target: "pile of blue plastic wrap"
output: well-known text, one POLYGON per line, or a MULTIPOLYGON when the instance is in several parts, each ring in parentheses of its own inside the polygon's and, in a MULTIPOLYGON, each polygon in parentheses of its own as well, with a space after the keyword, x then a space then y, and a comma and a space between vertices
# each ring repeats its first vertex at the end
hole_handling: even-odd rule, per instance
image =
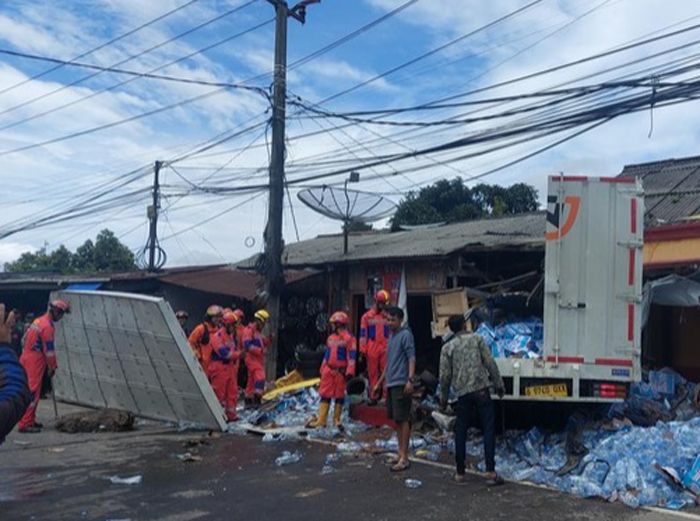
MULTIPOLYGON (((496 470, 507 479, 532 482, 584 497, 597 497, 612 501, 620 501, 633 508, 653 505, 676 509, 694 504, 696 496, 687 490, 695 488, 695 494, 700 493, 700 417, 689 390, 695 387, 675 372, 667 369, 649 373, 644 381, 632 386, 630 396, 625 402, 611 407, 607 416, 580 433, 579 440, 588 451, 573 470, 562 476, 556 474, 567 462, 566 432, 546 433, 537 428, 526 431, 510 431, 497 442, 496 470), (678 476, 678 483, 673 484, 668 474, 678 476)), ((310 388, 297 393, 283 396, 267 411, 246 411, 241 413, 242 422, 230 424, 230 432, 245 433, 248 425, 284 427, 302 426, 317 411, 319 396, 315 388, 310 388)), ((372 442, 353 440, 353 434, 369 429, 366 425, 350 420, 345 410, 343 441, 336 447, 339 453, 397 449, 396 437, 372 442)), ((454 453, 454 438, 450 432, 439 435, 413 436, 411 446, 414 455, 434 461, 454 453)), ((467 453, 480 460, 479 467, 483 471, 483 446, 481 437, 473 437, 467 443, 467 453)), ((310 430, 309 437, 337 440, 339 433, 336 428, 310 430)), ((296 433, 265 435, 264 442, 301 440, 296 433)), ((426 399, 423 404, 431 409, 436 407, 435 399, 426 399)))
POLYGON ((486 322, 480 324, 475 332, 483 337, 495 358, 513 357, 526 358, 537 358, 541 356, 543 345, 543 323, 541 319, 533 317, 522 321, 506 323, 494 326, 486 322))

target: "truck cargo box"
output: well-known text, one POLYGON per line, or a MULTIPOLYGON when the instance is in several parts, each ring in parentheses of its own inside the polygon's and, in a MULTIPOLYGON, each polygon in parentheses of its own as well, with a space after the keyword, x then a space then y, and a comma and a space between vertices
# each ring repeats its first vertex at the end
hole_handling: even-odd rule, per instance
POLYGON ((497 363, 506 382, 510 399, 582 401, 617 401, 625 397, 629 383, 640 380, 641 374, 640 364, 643 222, 643 194, 641 184, 633 178, 594 178, 578 176, 554 176, 549 179, 545 256, 544 305, 544 343, 542 357, 534 359, 498 358, 497 363))

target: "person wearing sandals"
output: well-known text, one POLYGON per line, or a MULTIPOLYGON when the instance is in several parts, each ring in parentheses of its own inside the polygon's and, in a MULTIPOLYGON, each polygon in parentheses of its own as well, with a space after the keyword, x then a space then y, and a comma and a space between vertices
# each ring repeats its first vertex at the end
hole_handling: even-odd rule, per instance
POLYGON ((415 370, 415 346, 413 334, 407 325, 403 325, 404 317, 404 311, 397 307, 391 307, 386 310, 388 324, 392 332, 387 349, 387 363, 378 381, 373 389, 375 396, 381 390, 383 382, 386 382, 387 392, 387 398, 386 402, 388 417, 398 424, 396 430, 399 448, 397 463, 390 468, 394 472, 406 471, 410 466, 408 455, 411 428, 410 423, 410 418, 415 370))
POLYGON ((490 350, 481 336, 466 331, 466 321, 470 318, 472 310, 465 315, 455 315, 449 318, 448 325, 454 336, 442 348, 440 360, 440 385, 441 389, 440 406, 442 411, 446 410, 449 393, 451 386, 459 398, 454 405, 457 417, 455 428, 455 447, 456 469, 454 480, 459 483, 464 482, 465 474, 466 438, 474 410, 478 412, 483 432, 487 484, 491 486, 503 484, 502 480, 495 471, 495 412, 489 389, 494 388, 500 398, 504 393, 504 384, 490 350))

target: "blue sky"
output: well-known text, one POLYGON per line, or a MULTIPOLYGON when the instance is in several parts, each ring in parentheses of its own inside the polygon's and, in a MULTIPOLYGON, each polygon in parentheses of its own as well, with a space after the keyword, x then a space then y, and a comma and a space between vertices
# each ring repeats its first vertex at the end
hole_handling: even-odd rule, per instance
MULTIPOLYGON (((14 88, 50 64, 0 55, 0 159, 2 178, 0 231, 11 220, 35 218, 85 202, 86 194, 105 184, 113 197, 140 188, 139 194, 124 195, 123 204, 108 211, 88 212, 76 220, 17 233, 0 241, 0 264, 45 244, 50 250, 63 243, 72 249, 107 226, 135 250, 145 242, 150 162, 171 159, 216 135, 268 117, 266 100, 258 94, 233 89, 145 118, 66 141, 9 154, 10 150, 127 118, 215 90, 211 87, 138 79, 116 86, 129 78, 107 72, 69 86, 92 72, 66 67, 14 88), (127 187, 113 188, 131 170, 141 168, 143 175, 127 187), (36 102, 32 99, 60 89, 36 102)), ((412 105, 491 84, 603 51, 684 21, 678 28, 698 23, 700 5, 682 0, 542 0, 538 4, 421 62, 322 106, 329 111, 355 111, 412 105)), ((199 155, 163 170, 165 216, 158 228, 172 265, 235 261, 260 250, 266 215, 265 195, 182 194, 194 185, 229 187, 264 182, 267 153, 263 126, 199 155)), ((289 72, 289 92, 314 103, 387 70, 530 3, 525 0, 418 0, 403 12, 319 58, 289 72)), ((697 154, 698 105, 691 103, 654 112, 653 136, 649 139, 650 112, 623 117, 553 150, 483 179, 506 185, 518 181, 533 183, 544 196, 547 175, 557 171, 615 176, 625 164, 697 154)), ((182 4, 186 0, 85 0, 72 2, 15 0, 0 5, 0 48, 68 60, 182 4)), ((493 127, 493 123, 404 133, 394 128, 360 125, 338 130, 339 121, 300 119, 298 109, 290 107, 288 162, 291 177, 328 170, 310 162, 340 160, 344 167, 363 158, 425 147, 493 127), (320 133, 307 139, 294 139, 313 130, 320 133)), ((542 140, 447 165, 440 162, 459 154, 443 154, 363 171, 359 189, 384 193, 398 201, 401 193, 441 178, 467 177, 501 165, 548 142, 542 140)), ((273 23, 238 38, 177 64, 161 68, 158 73, 210 81, 239 82, 272 71, 273 23)), ((309 7, 307 24, 289 24, 289 63, 315 51, 397 7, 406 0, 325 0, 309 7)), ((80 60, 108 67, 246 2, 242 0, 200 0, 149 27, 80 60)), ((271 19, 274 11, 267 1, 261 0, 201 29, 119 66, 131 70, 148 71, 271 19)), ((488 92, 488 96, 519 94, 549 88, 668 47, 663 43, 488 92)), ((290 241, 338 231, 340 226, 302 207, 291 190, 296 230, 288 204, 285 215, 285 240, 290 241)), ((267 89, 270 75, 250 83, 267 89)), ((675 44, 693 39, 694 32, 674 40, 675 44)), ((440 117, 452 117, 457 111, 443 110, 440 117)), ((610 80, 612 73, 588 81, 610 80)), ((674 58, 697 52, 691 47, 674 58)), ((649 63, 660 68, 666 58, 649 63)), ((411 113, 410 120, 429 116, 411 113)))

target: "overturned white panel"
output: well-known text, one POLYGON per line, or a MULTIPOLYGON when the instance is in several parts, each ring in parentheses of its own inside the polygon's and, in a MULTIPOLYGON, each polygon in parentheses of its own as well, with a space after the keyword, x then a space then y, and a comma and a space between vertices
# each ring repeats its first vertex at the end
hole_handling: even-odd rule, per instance
POLYGON ((124 409, 147 418, 200 425, 207 428, 226 428, 225 415, 201 367, 194 356, 169 304, 160 298, 126 293, 95 291, 60 291, 52 294, 52 298, 61 298, 70 301, 72 311, 56 325, 56 350, 59 367, 54 380, 57 397, 66 401, 92 406, 124 409))

